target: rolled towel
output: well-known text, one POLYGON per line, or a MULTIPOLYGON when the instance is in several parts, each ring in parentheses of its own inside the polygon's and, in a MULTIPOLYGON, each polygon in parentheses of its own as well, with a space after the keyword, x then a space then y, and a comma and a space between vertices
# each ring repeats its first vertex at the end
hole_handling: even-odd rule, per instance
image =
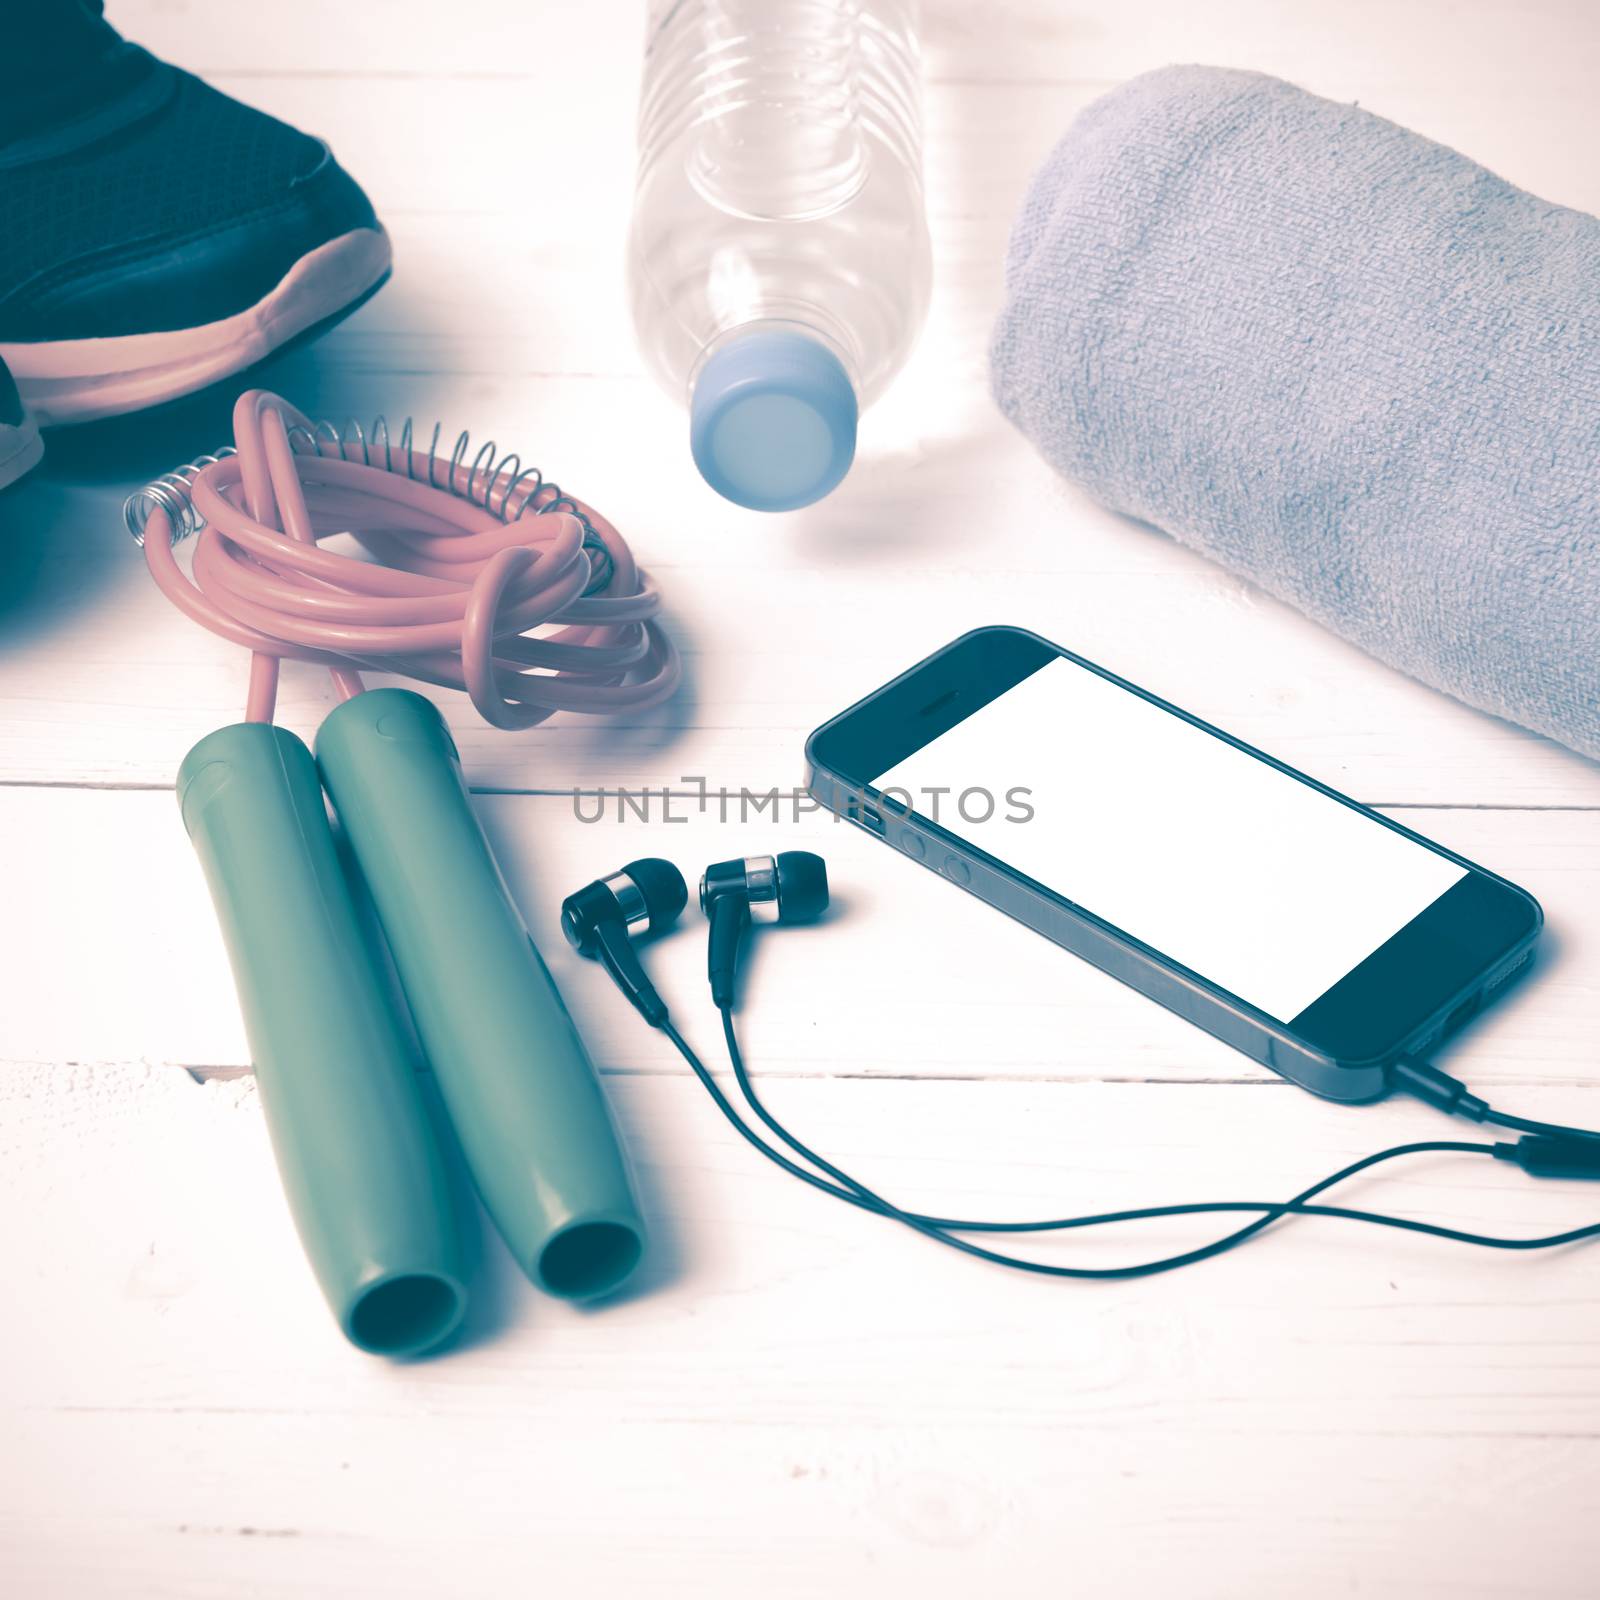
POLYGON ((1178 66, 1136 78, 1085 109, 1035 176, 1009 243, 1006 298, 990 351, 998 404, 1057 468, 1107 506, 1158 525, 1419 679, 1600 759, 1600 220, 1532 197, 1459 154, 1379 117, 1256 73, 1178 66))

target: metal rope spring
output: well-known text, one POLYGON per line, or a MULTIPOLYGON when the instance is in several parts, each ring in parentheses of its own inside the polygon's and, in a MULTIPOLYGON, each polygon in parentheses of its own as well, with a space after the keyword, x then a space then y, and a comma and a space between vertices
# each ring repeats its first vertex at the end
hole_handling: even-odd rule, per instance
POLYGON ((644 710, 670 696, 682 673, 678 654, 657 620, 661 597, 607 518, 490 441, 475 451, 465 430, 445 456, 437 423, 423 451, 409 418, 395 439, 382 415, 368 429, 312 421, 278 396, 252 389, 234 404, 234 444, 155 479, 126 501, 123 517, 159 587, 192 620, 252 653, 246 721, 271 720, 284 659, 328 668, 341 698, 362 693, 364 672, 380 671, 466 692, 485 720, 503 729, 529 727, 558 711, 601 713, 644 710), (321 541, 351 535, 364 552, 356 557, 321 541), (188 571, 175 560, 174 545, 195 534, 188 571))
MULTIPOLYGON (((366 430, 352 417, 340 425, 324 419, 310 426, 289 425, 288 437, 295 453, 340 458, 401 475, 477 504, 509 525, 529 513, 567 512, 578 519, 594 571, 586 593, 602 590, 611 576, 611 556, 582 508, 536 466, 524 466, 517 451, 499 454, 497 442, 488 439, 473 455, 469 430, 460 430, 448 458, 440 456, 443 423, 434 422, 427 451, 416 449, 414 419, 406 416, 394 441, 386 416, 380 412, 366 430)), ((193 502, 193 483, 203 469, 237 453, 233 446, 224 446, 156 478, 128 496, 123 507, 126 528, 141 547, 149 518, 155 507, 164 510, 173 528, 172 543, 177 544, 206 526, 193 502)))

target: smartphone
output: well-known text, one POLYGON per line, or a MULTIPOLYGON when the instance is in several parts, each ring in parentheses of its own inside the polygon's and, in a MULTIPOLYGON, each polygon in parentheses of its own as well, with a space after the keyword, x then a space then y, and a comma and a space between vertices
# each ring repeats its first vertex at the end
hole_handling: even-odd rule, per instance
POLYGON ((1063 648, 1018 627, 992 626, 969 632, 818 728, 807 742, 810 791, 819 803, 1312 1092, 1347 1103, 1381 1097, 1396 1059, 1430 1049, 1529 963, 1543 923, 1539 905, 1526 891, 1063 648))

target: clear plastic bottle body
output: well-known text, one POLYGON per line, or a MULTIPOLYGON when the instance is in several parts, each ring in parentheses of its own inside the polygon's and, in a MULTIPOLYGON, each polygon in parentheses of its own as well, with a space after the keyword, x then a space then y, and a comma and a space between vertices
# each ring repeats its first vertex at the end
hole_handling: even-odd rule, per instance
POLYGON ((708 359, 734 339, 759 330, 797 332, 824 345, 842 365, 859 406, 874 400, 906 359, 925 316, 932 277, 921 170, 920 70, 917 0, 652 0, 640 108, 638 175, 630 250, 630 290, 636 333, 651 369, 674 396, 688 398, 708 359))

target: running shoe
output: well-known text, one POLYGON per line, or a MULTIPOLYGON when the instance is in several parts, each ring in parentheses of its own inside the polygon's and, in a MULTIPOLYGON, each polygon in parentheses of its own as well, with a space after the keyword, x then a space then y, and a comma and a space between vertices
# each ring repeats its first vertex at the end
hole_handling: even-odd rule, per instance
POLYGON ((102 0, 29 0, 0 25, 0 359, 9 365, 22 399, 41 425, 80 422, 157 405, 231 376, 309 330, 348 314, 386 279, 391 263, 390 242, 361 188, 341 169, 324 143, 233 99, 121 38, 102 16, 102 0))

